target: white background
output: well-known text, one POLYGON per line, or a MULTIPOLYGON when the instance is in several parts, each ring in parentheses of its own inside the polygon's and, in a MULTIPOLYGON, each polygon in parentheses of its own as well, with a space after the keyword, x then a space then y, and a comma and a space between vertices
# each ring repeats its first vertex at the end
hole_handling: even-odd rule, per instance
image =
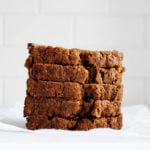
POLYGON ((104 49, 117 49, 124 52, 124 66, 126 67, 126 71, 124 75, 124 81, 125 87, 124 92, 123 105, 145 104, 150 106, 150 0, 0 0, 0 106, 10 107, 14 106, 17 101, 23 102, 25 97, 26 87, 27 71, 24 67, 25 60, 28 55, 28 52, 26 48, 28 42, 33 42, 41 44, 47 44, 55 46, 61 46, 69 48, 74 47, 90 49, 96 49, 100 50, 104 49))

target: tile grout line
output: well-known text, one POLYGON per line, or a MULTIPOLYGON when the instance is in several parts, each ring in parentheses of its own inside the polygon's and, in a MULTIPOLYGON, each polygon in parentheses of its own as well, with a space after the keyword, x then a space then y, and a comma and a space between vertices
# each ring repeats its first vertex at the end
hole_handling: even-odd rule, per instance
POLYGON ((109 0, 108 3, 108 15, 112 15, 112 0, 109 0))
POLYGON ((5 79, 3 77, 2 84, 2 107, 6 107, 5 94, 5 79))
POLYGON ((3 16, 2 21, 2 31, 3 29, 2 34, 2 46, 5 47, 5 16, 3 14, 2 18, 3 16))
POLYGON ((35 11, 35 15, 40 15, 40 0, 34 0, 34 4, 35 2, 34 6, 35 8, 34 7, 35 11))
POLYGON ((147 79, 143 79, 144 81, 144 104, 148 105, 148 101, 147 92, 147 79))
POLYGON ((144 41, 144 47, 147 47, 147 31, 148 17, 146 16, 143 17, 144 27, 143 39, 144 41))
POLYGON ((37 7, 38 11, 38 14, 41 14, 41 1, 39 0, 37 0, 37 4, 38 8, 37 7))
POLYGON ((72 39, 73 47, 76 47, 77 46, 76 39, 76 16, 73 16, 73 20, 72 24, 73 28, 72 26, 72 32, 73 36, 72 39))
MULTIPOLYGON (((33 16, 31 17, 38 16, 46 16, 44 17, 53 16, 70 16, 70 15, 78 17, 83 16, 85 16, 94 17, 92 16, 109 17, 107 16, 112 17, 121 17, 119 18, 126 17, 132 18, 135 17, 149 17, 144 15, 128 14, 115 14, 111 12, 113 11, 109 9, 107 12, 108 13, 94 12, 79 12, 75 13, 69 12, 69 14, 65 12, 61 11, 63 12, 59 12, 43 13, 41 12, 40 1, 41 0, 38 0, 36 4, 35 2, 35 12, 30 12, 18 13, 14 13, 12 14, 8 13, 8 14, 6 13, 0 16, 6 15, 4 16, 11 16, 9 17, 18 16, 16 17, 20 16, 24 16, 22 17, 26 16, 28 17, 33 16)), ((109 7, 113 7, 111 5, 111 3, 109 7)))

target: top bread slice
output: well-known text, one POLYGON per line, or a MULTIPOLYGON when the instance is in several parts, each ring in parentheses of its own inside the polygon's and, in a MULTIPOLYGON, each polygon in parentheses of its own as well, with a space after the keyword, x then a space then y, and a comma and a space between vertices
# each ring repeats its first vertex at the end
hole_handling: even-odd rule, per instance
POLYGON ((39 45, 31 43, 29 43, 28 46, 29 52, 30 54, 26 61, 25 65, 28 69, 34 63, 52 64, 71 65, 82 65, 86 66, 93 65, 101 68, 102 67, 117 67, 122 65, 123 55, 122 53, 115 50, 111 51, 94 51, 75 49, 77 48, 72 49, 68 49, 60 47, 56 47, 39 45))

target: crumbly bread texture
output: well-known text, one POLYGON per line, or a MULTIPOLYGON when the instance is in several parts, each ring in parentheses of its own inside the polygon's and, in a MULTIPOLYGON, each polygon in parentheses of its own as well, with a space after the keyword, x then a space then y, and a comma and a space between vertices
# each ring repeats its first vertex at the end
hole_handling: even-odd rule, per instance
POLYGON ((87 65, 93 65, 99 67, 116 67, 121 65, 123 59, 123 55, 122 53, 115 50, 111 51, 99 51, 81 50, 75 48, 73 49, 68 49, 60 47, 44 46, 31 43, 29 43, 28 46, 29 52, 30 54, 26 62, 25 66, 28 67, 32 66, 33 63, 53 64, 70 65, 77 65, 81 64, 86 66, 87 65))
POLYGON ((25 100, 24 116, 29 116, 34 114, 35 115, 45 115, 49 117, 59 116, 63 117, 67 117, 71 118, 76 116, 75 115, 79 113, 81 110, 82 101, 66 100, 59 99, 55 98, 49 98, 37 97, 32 97, 28 95, 25 100))
POLYGON ((122 114, 117 115, 119 116, 111 117, 93 118, 91 119, 87 118, 83 118, 69 119, 58 117, 53 117, 51 118, 46 116, 38 115, 34 115, 30 116, 27 118, 27 122, 26 124, 27 128, 32 130, 46 128, 50 128, 68 130, 89 130, 95 128, 104 128, 121 129, 122 127, 122 114))
POLYGON ((53 97, 62 98, 71 99, 75 99, 79 100, 82 99, 82 88, 80 84, 71 82, 55 82, 47 81, 49 82, 39 80, 37 81, 34 80, 30 78, 30 79, 27 80, 27 92, 32 96, 37 96, 42 97, 40 96, 47 97, 53 97))
POLYGON ((106 118, 102 117, 104 118, 88 119, 84 118, 78 121, 75 129, 78 130, 89 130, 95 128, 108 128, 117 129, 121 129, 122 127, 122 114, 119 115, 115 117, 106 117, 108 118, 104 117, 106 118))
POLYGON ((29 72, 29 77, 36 80, 52 81, 59 82, 69 82, 88 83, 107 84, 109 84, 120 85, 122 80, 122 75, 125 69, 122 66, 114 68, 100 68, 93 66, 87 66, 85 67, 80 65, 78 66, 72 66, 66 65, 66 66, 54 64, 46 64, 36 63, 34 64, 28 68, 29 72))
POLYGON ((88 71, 89 74, 88 83, 106 84, 120 85, 122 81, 122 77, 123 73, 125 70, 125 68, 121 66, 117 67, 109 68, 101 68, 93 66, 85 66, 85 67, 88 71))
POLYGON ((57 116, 66 118, 87 117, 87 116, 92 117, 100 118, 101 117, 108 117, 115 116, 121 113, 121 109, 120 111, 121 105, 121 101, 112 101, 112 102, 108 100, 94 100, 92 99, 86 102, 87 101, 83 101, 65 100, 53 98, 34 97, 32 97, 28 95, 25 100, 24 115, 26 117, 34 114, 35 115, 45 115, 49 117, 55 117, 57 116))
POLYGON ((29 74, 30 78, 38 80, 52 81, 61 82, 72 82, 85 83, 88 79, 88 70, 87 70, 82 66, 67 66, 52 64, 42 64, 36 63, 38 64, 33 64, 33 66, 29 68, 29 74))
POLYGON ((71 49, 71 50, 64 48, 60 47, 44 46, 31 43, 28 44, 28 49, 30 54, 26 62, 26 66, 28 67, 34 63, 52 64, 71 65, 77 65, 81 64, 80 53, 81 52, 77 49, 71 49))
POLYGON ((89 130, 95 128, 103 128, 122 129, 122 117, 121 108, 123 92, 122 77, 125 69, 122 65, 123 55, 121 52, 115 50, 111 51, 83 50, 75 48, 70 49, 59 47, 46 46, 30 43, 28 45, 29 55, 25 62, 25 66, 28 70, 29 77, 27 81, 27 95, 25 99, 24 108, 24 116, 27 120, 26 127, 31 130, 48 128, 49 129, 79 130, 89 130))
POLYGON ((86 100, 90 99, 109 100, 110 100, 112 101, 116 99, 121 101, 122 97, 123 86, 119 86, 108 84, 86 84, 81 86, 80 84, 73 82, 60 82, 42 81, 40 80, 36 81, 30 78, 29 78, 27 82, 27 91, 31 96, 42 97, 52 97, 68 99, 80 100, 84 99, 86 100))
POLYGON ((85 84, 84 87, 84 99, 92 99, 107 100, 113 101, 116 100, 120 100, 122 99, 123 91, 123 86, 121 85, 118 86, 109 84, 85 84))

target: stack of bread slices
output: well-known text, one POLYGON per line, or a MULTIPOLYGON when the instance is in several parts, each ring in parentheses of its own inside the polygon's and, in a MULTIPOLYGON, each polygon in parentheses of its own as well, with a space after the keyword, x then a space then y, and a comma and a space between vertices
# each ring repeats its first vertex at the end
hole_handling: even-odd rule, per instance
POLYGON ((60 47, 45 46, 29 43, 28 45, 29 55, 26 61, 25 65, 28 70, 29 76, 27 83, 27 95, 25 99, 24 116, 27 120, 26 127, 32 130, 46 128, 53 129, 76 130, 87 130, 95 128, 105 128, 122 129, 122 118, 121 107, 123 91, 122 79, 122 75, 124 71, 124 67, 122 66, 123 54, 115 50, 111 51, 95 51, 75 49, 68 49, 60 47))

